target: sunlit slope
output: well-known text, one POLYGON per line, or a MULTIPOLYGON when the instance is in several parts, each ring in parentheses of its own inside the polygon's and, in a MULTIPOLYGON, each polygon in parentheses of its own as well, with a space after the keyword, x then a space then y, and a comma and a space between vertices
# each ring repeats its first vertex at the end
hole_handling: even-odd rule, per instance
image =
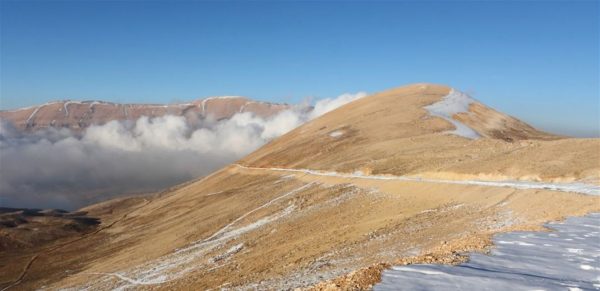
MULTIPOLYGON (((386 263, 393 263, 406 258, 419 262, 431 261, 452 262, 461 260, 454 252, 482 248, 488 244, 488 235, 502 230, 531 229, 548 220, 600 210, 600 199, 596 196, 587 196, 562 192, 462 185, 433 184, 416 182, 363 180, 247 169, 231 166, 206 179, 191 183, 136 204, 126 216, 103 232, 41 258, 32 268, 29 279, 24 286, 38 286, 48 278, 51 287, 68 287, 106 290, 119 287, 152 288, 216 288, 224 284, 232 288, 285 289, 313 285, 325 280, 337 278, 358 269, 386 263), (55 270, 73 270, 67 274, 55 270)), ((105 211, 110 203, 86 209, 92 213, 105 211)))
POLYGON ((457 128, 451 122, 431 114, 426 107, 440 102, 453 91, 450 87, 428 84, 416 84, 378 93, 348 104, 300 127, 263 147, 240 161, 241 164, 257 167, 290 167, 353 172, 358 170, 369 173, 403 175, 413 175, 442 178, 475 178, 496 180, 515 179, 550 181, 569 181, 580 180, 596 184, 600 176, 600 139, 573 139, 551 135, 540 131, 514 118, 494 110, 474 100, 467 104, 466 111, 453 114, 452 118, 475 132, 479 137, 471 138, 451 133, 457 128))
POLYGON ((453 123, 440 117, 432 117, 424 107, 440 101, 452 92, 448 87, 431 85, 413 85, 366 97, 314 120, 260 149, 242 161, 243 165, 230 165, 207 177, 180 185, 151 196, 109 201, 84 208, 88 216, 99 217, 102 223, 96 231, 74 240, 59 241, 53 246, 0 254, 0 287, 14 286, 15 290, 45 287, 49 289, 73 288, 94 290, 131 289, 201 290, 226 288, 237 289, 292 289, 321 283, 333 288, 363 289, 378 280, 380 270, 389 264, 416 262, 454 263, 463 259, 458 253, 467 250, 481 250, 490 245, 489 236, 500 231, 538 229, 543 222, 600 210, 600 197, 540 188, 534 189, 431 182, 427 180, 402 180, 404 174, 452 177, 464 181, 468 178, 506 175, 512 178, 537 179, 582 179, 597 173, 599 166, 594 159, 599 140, 561 139, 538 131, 504 115, 478 127, 463 121, 480 138, 470 139, 447 132, 456 130, 453 123), (270 167, 320 169, 328 172, 275 170, 270 167), (399 179, 381 179, 373 173, 394 174, 399 179), (494 138, 492 132, 504 132, 502 138, 494 138), (357 171, 358 177, 338 173, 357 171))

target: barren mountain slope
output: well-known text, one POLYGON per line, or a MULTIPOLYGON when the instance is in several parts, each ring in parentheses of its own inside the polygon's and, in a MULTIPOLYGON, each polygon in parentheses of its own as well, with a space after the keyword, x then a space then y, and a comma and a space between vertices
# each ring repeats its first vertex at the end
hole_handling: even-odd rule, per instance
MULTIPOLYGON (((428 115, 425 107, 436 103, 452 93, 448 87, 418 84, 377 94, 346 105, 315 120, 270 143, 237 164, 229 166, 211 175, 147 197, 110 201, 82 209, 102 221, 97 232, 40 251, 0 256, 0 265, 25 272, 2 273, 1 285, 17 289, 86 287, 103 290, 116 288, 165 289, 286 289, 311 286, 353 289, 366 288, 378 279, 380 270, 390 264, 417 262, 459 262, 463 250, 484 250, 492 233, 516 229, 539 229, 542 222, 600 210, 600 197, 569 192, 578 191, 579 184, 552 184, 550 180, 596 179, 600 166, 595 159, 600 140, 562 139, 540 132, 516 120, 497 113, 493 120, 471 125, 482 117, 463 119, 465 114, 459 113, 461 120, 481 138, 475 140, 444 132, 454 130, 453 122, 428 115), (512 181, 482 184, 476 177, 543 179, 546 183, 520 183, 512 181), (428 175, 423 179, 405 176, 428 175)), ((600 188, 590 185, 583 193, 596 193, 600 188)))
POLYGON ((577 139, 560 137, 541 132, 514 118, 498 112, 474 100, 468 100, 468 96, 460 96, 446 103, 449 112, 463 105, 467 111, 455 113, 453 117, 482 138, 468 138, 450 133, 456 128, 451 122, 431 114, 426 107, 436 103, 443 104, 445 98, 451 91, 449 87, 427 84, 417 84, 375 94, 351 103, 293 131, 268 144, 240 161, 244 165, 262 167, 304 168, 353 172, 358 170, 375 174, 410 175, 441 178, 478 178, 495 180, 516 179, 543 181, 568 181, 581 180, 598 183, 600 178, 600 141, 596 139, 577 139))
POLYGON ((233 96, 222 96, 203 99, 189 103, 171 104, 167 105, 159 104, 123 104, 95 101, 58 101, 31 107, 7 111, 0 111, 0 118, 8 120, 21 130, 35 130, 49 127, 68 128, 78 131, 84 129, 93 124, 103 124, 113 120, 136 120, 142 116, 155 117, 166 115, 184 116, 189 119, 200 118, 205 118, 209 115, 216 119, 230 118, 237 112, 251 112, 264 117, 272 115, 282 110, 288 109, 290 105, 254 101, 243 97, 233 96))

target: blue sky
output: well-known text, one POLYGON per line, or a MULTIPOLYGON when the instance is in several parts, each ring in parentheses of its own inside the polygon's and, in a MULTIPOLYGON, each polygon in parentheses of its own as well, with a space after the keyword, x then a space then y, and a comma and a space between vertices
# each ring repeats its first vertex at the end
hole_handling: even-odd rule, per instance
POLYGON ((579 136, 600 136, 600 48, 599 1, 533 1, 309 2, 87 1, 13 1, 1 0, 0 108, 8 109, 60 99, 88 100, 93 99, 121 102, 176 102, 214 95, 243 95, 262 100, 295 103, 308 96, 319 98, 360 91, 375 92, 415 82, 427 82, 447 84, 467 92, 492 107, 520 118, 542 129, 579 136))

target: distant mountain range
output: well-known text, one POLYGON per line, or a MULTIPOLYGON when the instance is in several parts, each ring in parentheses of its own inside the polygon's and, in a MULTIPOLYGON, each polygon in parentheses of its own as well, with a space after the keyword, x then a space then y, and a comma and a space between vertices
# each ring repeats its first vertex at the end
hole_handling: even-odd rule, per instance
POLYGON ((262 117, 267 117, 289 108, 291 105, 255 101, 241 96, 220 96, 202 99, 187 103, 165 104, 123 104, 100 101, 61 101, 51 102, 35 106, 11 110, 0 111, 0 118, 7 120, 14 124, 18 129, 30 131, 51 127, 60 128, 68 128, 76 131, 80 131, 94 124, 103 124, 113 120, 135 120, 142 116, 153 117, 168 115, 184 116, 190 120, 197 118, 205 118, 209 116, 218 120, 230 118, 236 113, 245 112, 251 112, 262 117))

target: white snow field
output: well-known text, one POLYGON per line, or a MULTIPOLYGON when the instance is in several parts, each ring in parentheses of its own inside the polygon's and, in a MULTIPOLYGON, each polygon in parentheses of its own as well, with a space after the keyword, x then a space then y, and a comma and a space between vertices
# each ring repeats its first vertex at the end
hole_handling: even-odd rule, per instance
POLYGON ((477 253, 471 254, 468 262, 456 266, 423 264, 419 265, 398 266, 383 272, 382 282, 374 286, 375 291, 392 290, 543 290, 600 290, 600 212, 583 217, 569 218, 563 222, 546 224, 553 232, 515 232, 496 235, 493 239, 495 246, 490 255, 477 253))
POLYGON ((442 118, 448 121, 454 125, 456 129, 448 132, 460 136, 471 139, 476 139, 481 136, 476 131, 464 124, 454 119, 452 116, 459 113, 469 112, 469 105, 476 101, 466 94, 454 89, 451 89, 450 93, 439 101, 433 104, 423 107, 428 111, 430 115, 442 118))

